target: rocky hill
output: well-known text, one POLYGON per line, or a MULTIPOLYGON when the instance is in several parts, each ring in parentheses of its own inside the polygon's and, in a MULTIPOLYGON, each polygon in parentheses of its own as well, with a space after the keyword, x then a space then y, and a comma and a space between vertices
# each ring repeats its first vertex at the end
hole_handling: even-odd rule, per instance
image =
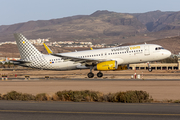
POLYGON ((155 11, 144 13, 136 13, 132 14, 126 13, 120 13, 112 12, 104 10, 105 11, 97 11, 90 15, 79 15, 75 16, 56 19, 32 21, 10 25, 6 25, 0 26, 0 41, 14 41, 13 33, 23 33, 26 37, 30 39, 45 38, 51 38, 51 41, 65 41, 69 40, 74 41, 90 41, 94 43, 127 43, 131 42, 135 43, 139 42, 148 41, 171 36, 177 36, 180 29, 180 12, 167 12, 155 11))
POLYGON ((147 26, 148 31, 153 32, 165 30, 180 29, 180 12, 163 12, 158 10, 156 11, 155 11, 144 13, 130 14, 134 16, 142 23, 147 26))
POLYGON ((68 17, 66 18, 57 19, 49 20, 30 21, 25 23, 21 23, 12 25, 0 26, 0 41, 5 41, 9 40, 10 41, 14 40, 12 34, 16 32, 20 32, 24 34, 29 38, 46 38, 51 37, 52 41, 77 40, 83 40, 96 42, 96 40, 103 39, 106 41, 107 37, 113 36, 114 37, 119 36, 130 35, 138 33, 142 33, 147 32, 146 26, 139 21, 138 22, 137 18, 131 15, 127 14, 113 12, 105 11, 96 11, 96 12, 90 15, 68 17))

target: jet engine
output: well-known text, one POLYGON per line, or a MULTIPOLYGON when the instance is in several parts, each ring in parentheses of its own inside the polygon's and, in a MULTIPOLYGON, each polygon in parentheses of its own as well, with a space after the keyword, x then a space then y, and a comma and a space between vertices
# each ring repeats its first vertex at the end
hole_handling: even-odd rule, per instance
POLYGON ((96 69, 100 71, 105 71, 112 70, 116 70, 118 67, 117 61, 113 60, 115 61, 108 61, 102 62, 97 64, 96 69))

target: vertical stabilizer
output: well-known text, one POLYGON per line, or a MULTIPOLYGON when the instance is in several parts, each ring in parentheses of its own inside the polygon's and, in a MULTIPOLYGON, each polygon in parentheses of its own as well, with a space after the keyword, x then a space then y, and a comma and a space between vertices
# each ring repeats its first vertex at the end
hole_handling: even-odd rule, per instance
POLYGON ((33 56, 37 56, 42 54, 27 40, 23 35, 19 33, 15 33, 14 36, 16 40, 17 45, 20 53, 21 59, 27 59, 33 56))

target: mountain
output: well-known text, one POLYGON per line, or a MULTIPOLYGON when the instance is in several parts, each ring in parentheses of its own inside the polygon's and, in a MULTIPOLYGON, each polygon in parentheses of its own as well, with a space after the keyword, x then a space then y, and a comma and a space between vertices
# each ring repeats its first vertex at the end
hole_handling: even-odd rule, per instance
POLYGON ((146 25, 148 31, 153 32, 161 31, 163 30, 167 30, 180 29, 180 12, 163 12, 158 10, 156 11, 155 11, 144 13, 130 14, 136 17, 139 21, 145 25, 146 25))
POLYGON ((96 11, 96 12, 90 15, 81 15, 63 18, 50 20, 45 20, 31 21, 12 25, 0 26, 0 41, 5 41, 9 40, 10 41, 14 41, 13 36, 12 34, 16 32, 20 32, 27 36, 27 37, 32 39, 35 38, 46 38, 50 37, 52 41, 56 41, 75 40, 83 40, 97 42, 96 40, 103 39, 104 39, 104 41, 110 41, 105 39, 109 37, 115 37, 119 36, 130 35, 138 33, 143 33, 147 31, 146 26, 144 25, 133 16, 128 14, 119 13, 106 11, 96 11))
POLYGON ((180 29, 180 12, 174 12, 176 13, 172 13, 166 14, 160 17, 157 21, 153 23, 151 30, 151 31, 156 32, 156 31, 169 30, 176 29, 180 29))
POLYGON ((144 13, 122 13, 112 12, 105 10, 101 11, 97 11, 89 15, 79 15, 75 16, 56 19, 46 20, 31 21, 10 25, 4 25, 0 26, 0 41, 14 41, 13 33, 22 33, 29 39, 45 38, 49 38, 53 41, 90 41, 94 43, 128 43, 132 42, 134 43, 153 40, 166 37, 173 36, 177 36, 180 29, 180 12, 163 12, 158 10, 144 13))

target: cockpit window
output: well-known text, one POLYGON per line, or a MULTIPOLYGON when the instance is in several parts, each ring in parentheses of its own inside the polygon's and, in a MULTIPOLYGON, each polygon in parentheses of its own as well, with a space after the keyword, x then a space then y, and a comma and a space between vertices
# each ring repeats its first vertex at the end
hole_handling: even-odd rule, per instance
POLYGON ((155 50, 159 50, 164 49, 163 47, 156 47, 155 50))

